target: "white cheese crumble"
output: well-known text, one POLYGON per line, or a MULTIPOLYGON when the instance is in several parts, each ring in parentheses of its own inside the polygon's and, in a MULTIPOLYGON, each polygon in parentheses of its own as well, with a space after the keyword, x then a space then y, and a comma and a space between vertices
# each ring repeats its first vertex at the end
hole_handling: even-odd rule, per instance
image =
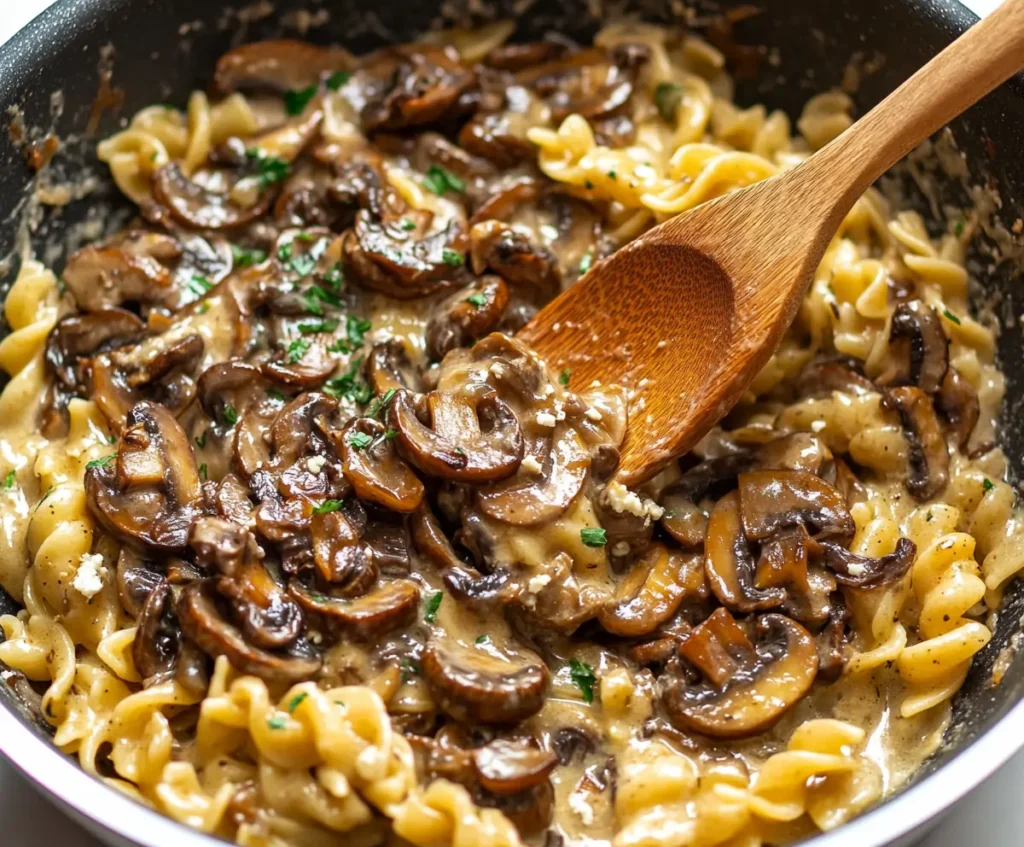
POLYGON ((528 583, 528 590, 533 594, 537 594, 553 580, 550 574, 542 574, 531 577, 528 583))
POLYGON ((81 556, 78 569, 72 581, 72 587, 89 600, 103 589, 103 578, 108 571, 103 565, 103 555, 86 553, 81 556))
POLYGON ((627 512, 640 517, 649 517, 654 520, 660 519, 664 513, 664 509, 647 498, 641 499, 639 495, 617 482, 612 482, 607 486, 606 491, 608 502, 615 511, 620 513, 627 512))
POLYGON ((520 468, 529 473, 540 473, 542 470, 542 466, 536 457, 528 455, 521 460, 520 468))
POLYGON ((543 386, 542 392, 545 397, 549 396, 555 393, 555 389, 553 385, 548 383, 543 386))
POLYGON ((555 416, 557 421, 565 420, 566 416, 563 405, 561 401, 554 401, 555 416))
POLYGON ((601 421, 603 418, 602 413, 597 409, 593 407, 588 407, 584 413, 587 418, 592 421, 597 422, 601 421))
POLYGON ((318 474, 320 473, 326 463, 326 458, 322 456, 314 456, 307 461, 307 465, 308 469, 311 473, 318 474))
POLYGON ((536 417, 536 423, 540 426, 551 428, 555 427, 557 421, 554 415, 548 412, 539 412, 536 417))
POLYGON ((594 812, 593 808, 587 800, 583 792, 575 791, 568 796, 568 804, 573 811, 580 819, 585 826, 589 826, 593 824, 594 820, 594 812))

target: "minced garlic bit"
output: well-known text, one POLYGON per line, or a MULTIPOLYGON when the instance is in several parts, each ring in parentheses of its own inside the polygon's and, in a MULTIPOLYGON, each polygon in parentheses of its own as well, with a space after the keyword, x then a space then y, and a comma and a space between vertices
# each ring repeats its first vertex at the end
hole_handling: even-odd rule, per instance
POLYGON ((553 580, 550 574, 540 574, 530 578, 528 582, 528 590, 533 594, 537 594, 553 580))
POLYGON ((556 416, 548 412, 539 412, 536 417, 536 423, 540 426, 551 428, 554 428, 557 422, 556 416))
POLYGON ((628 542, 624 541, 619 541, 612 548, 613 555, 618 556, 626 556, 630 551, 630 546, 628 542))
POLYGON ((641 499, 639 495, 627 488, 619 482, 611 482, 606 489, 607 499, 613 510, 620 513, 627 512, 640 517, 649 517, 654 520, 660 519, 664 513, 664 509, 648 498, 641 499))
POLYGON ((568 805, 585 826, 591 826, 594 821, 594 809, 587 800, 583 791, 573 791, 568 798, 568 805))
POLYGON ((528 455, 523 458, 520 465, 521 469, 529 473, 540 473, 542 470, 542 466, 536 457, 528 455))
POLYGON ((86 553, 81 556, 79 567, 72 581, 72 587, 89 600, 102 590, 104 577, 107 573, 102 555, 86 553))
POLYGON ((307 461, 307 465, 308 469, 311 473, 318 474, 320 473, 326 463, 326 458, 322 456, 314 456, 307 461))

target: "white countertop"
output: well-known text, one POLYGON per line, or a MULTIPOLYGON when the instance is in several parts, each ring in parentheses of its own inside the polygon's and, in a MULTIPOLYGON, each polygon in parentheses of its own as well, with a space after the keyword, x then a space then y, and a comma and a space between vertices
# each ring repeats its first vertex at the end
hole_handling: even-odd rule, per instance
MULTIPOLYGON (((1024 841, 1024 752, 1015 757, 978 789, 958 804, 919 847, 1021 847, 1024 841)), ((31 847, 60 844, 66 847, 102 847, 99 843, 42 798, 4 761, 0 759, 0 821, 3 825, 2 843, 11 847, 31 847)), ((0 45, 54 0, 0 0, 0 45)), ((980 14, 997 6, 1000 0, 969 0, 965 3, 980 14)))

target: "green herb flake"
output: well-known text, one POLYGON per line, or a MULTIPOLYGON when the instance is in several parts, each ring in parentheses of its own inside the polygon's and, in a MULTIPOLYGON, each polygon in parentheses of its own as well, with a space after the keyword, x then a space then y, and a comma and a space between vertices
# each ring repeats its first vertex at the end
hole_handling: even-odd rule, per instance
POLYGON ((585 528, 580 531, 580 536, 584 545, 590 547, 601 547, 607 544, 606 530, 602 528, 585 528))
POLYGON ((14 487, 16 480, 16 470, 10 470, 6 475, 4 479, 4 487, 6 490, 10 490, 14 487))
POLYGON ((320 515, 340 510, 343 505, 343 500, 329 499, 324 501, 313 509, 313 514, 320 515))
POLYGON ((593 266, 593 257, 592 253, 588 251, 581 258, 578 264, 578 271, 581 276, 586 274, 593 266))
POLYGON ((334 307, 341 307, 341 301, 335 293, 316 285, 312 285, 306 293, 306 299, 307 305, 315 301, 320 301, 334 307))
POLYGON ((287 398, 285 394, 278 390, 274 389, 266 389, 265 394, 270 398, 277 401, 282 402, 286 402, 287 398))
POLYGON ((360 404, 367 404, 373 395, 371 387, 356 379, 363 362, 363 358, 359 357, 353 361, 348 372, 342 376, 333 378, 327 381, 323 387, 324 392, 331 396, 344 398, 360 404))
POLYGON ((289 115, 296 116, 302 114, 312 98, 317 94, 317 85, 311 85, 302 89, 285 91, 284 100, 286 109, 289 115))
POLYGON ((291 242, 287 242, 279 247, 276 254, 278 260, 284 263, 289 262, 293 256, 293 247, 291 242))
POLYGON ((457 446, 453 449, 456 454, 465 456, 466 454, 465 450, 461 446, 457 446))
POLYGON ((210 309, 210 305, 207 301, 199 305, 197 310, 198 314, 203 315, 208 313, 210 309))
POLYGON ((966 219, 962 217, 956 221, 954 225, 954 232, 957 237, 960 237, 963 233, 966 223, 966 219))
POLYGON ((116 453, 89 461, 86 466, 86 469, 103 468, 110 464, 110 462, 116 459, 116 453))
POLYGON ((208 480, 208 468, 206 463, 204 463, 199 466, 198 471, 200 477, 204 480, 208 480))
POLYGON ((442 591, 437 591, 431 595, 426 604, 424 618, 427 623, 432 623, 436 620, 436 615, 442 602, 444 596, 442 591))
POLYGON ((370 418, 377 417, 383 411, 384 411, 397 392, 397 389, 391 388, 386 391, 383 395, 373 400, 366 412, 365 416, 370 418))
POLYGON ((303 338, 297 338, 290 342, 287 348, 286 355, 286 360, 287 364, 296 364, 304 357, 311 347, 312 343, 310 340, 303 338))
POLYGON ((445 264, 452 267, 461 267, 464 263, 464 255, 458 251, 447 248, 442 250, 442 258, 445 264))
POLYGON ((278 730, 285 728, 287 724, 287 718, 282 715, 273 715, 267 719, 267 724, 271 729, 278 730))
POLYGON ((486 643, 490 640, 488 635, 484 634, 479 636, 475 639, 475 644, 479 644, 478 645, 486 643))
POLYGON ((335 71, 326 80, 326 87, 332 91, 337 91, 350 79, 351 73, 347 71, 335 71))
POLYGON ((339 264, 338 263, 321 276, 323 281, 329 288, 335 291, 340 291, 344 282, 344 274, 339 264))
POLYGON ((588 190, 593 190, 594 186, 594 184, 591 180, 587 179, 584 184, 585 188, 588 190))
POLYGON ((568 368, 564 368, 561 372, 558 378, 558 382, 563 386, 568 387, 570 382, 571 376, 571 370, 568 368))
POLYGON ((338 326, 338 321, 334 320, 321 320, 316 322, 302 323, 298 324, 298 329, 300 333, 305 334, 332 333, 338 326))
POLYGON ((306 277, 313 273, 316 267, 316 260, 311 254, 302 254, 291 259, 289 263, 289 268, 300 277, 306 277))
POLYGON ((416 223, 408 218, 402 218, 399 224, 401 229, 404 231, 413 231, 416 227, 416 223))
POLYGON ((571 680, 581 691, 585 702, 589 703, 593 702, 594 696, 593 689, 597 681, 593 668, 588 664, 574 658, 569 661, 570 675, 571 680))
POLYGON ((454 174, 443 168, 435 165, 429 168, 423 183, 429 190, 438 195, 443 195, 449 190, 460 193, 465 191, 465 182, 454 174))
POLYGON ((420 675, 420 666, 414 661, 404 657, 400 662, 401 677, 402 683, 407 682, 414 676, 420 675))
POLYGON ((204 430, 202 434, 194 439, 195 445, 201 449, 206 447, 207 440, 207 436, 208 430, 204 430))
POLYGON ((474 306, 478 309, 484 307, 487 303, 487 298, 485 294, 479 293, 475 293, 466 298, 466 302, 474 306))
POLYGON ((354 449, 361 450, 370 446, 373 442, 373 437, 365 433, 356 431, 350 434, 347 439, 348 444, 354 449))
POLYGON ((617 180, 617 175, 616 171, 612 170, 607 173, 607 175, 612 181, 617 180))
POLYGON ((946 318, 957 325, 961 325, 961 319, 953 313, 948 309, 944 309, 943 314, 946 318))
POLYGON ((293 714, 299 705, 308 698, 308 693, 302 692, 291 698, 287 704, 287 711, 291 714, 293 714))
POLYGON ((353 347, 361 347, 364 343, 364 336, 372 327, 372 321, 349 315, 346 321, 346 336, 348 340, 353 347))
POLYGON ((213 284, 205 276, 199 275, 193 275, 187 283, 187 288, 198 297, 202 297, 213 288, 213 284))
POLYGON ((259 249, 246 249, 236 244, 232 244, 231 247, 234 264, 239 267, 246 267, 261 263, 266 260, 268 254, 264 251, 259 249))
POLYGON ((990 479, 986 478, 983 481, 983 490, 986 492, 992 491, 995 487, 994 483, 990 479))
POLYGON ((684 91, 682 86, 672 82, 662 82, 656 88, 654 94, 654 102, 660 116, 667 123, 675 123, 677 113, 684 91))
POLYGON ((235 408, 230 403, 224 406, 223 415, 223 420, 230 426, 234 426, 238 420, 238 414, 235 408))
POLYGON ((252 148, 246 151, 248 157, 256 166, 256 170, 259 176, 260 187, 263 188, 269 185, 282 181, 287 178, 290 170, 289 164, 280 158, 273 156, 268 156, 261 150, 257 148, 252 148))

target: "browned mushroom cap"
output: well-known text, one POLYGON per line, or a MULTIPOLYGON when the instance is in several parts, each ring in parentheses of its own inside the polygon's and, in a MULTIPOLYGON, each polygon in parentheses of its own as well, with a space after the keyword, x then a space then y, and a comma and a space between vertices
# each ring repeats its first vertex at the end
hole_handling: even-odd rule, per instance
POLYGON ((717 738, 742 738, 767 729, 808 692, 817 674, 818 656, 814 639, 801 625, 780 614, 766 614, 756 621, 757 642, 756 647, 726 609, 720 608, 686 637, 679 652, 704 678, 703 682, 689 685, 683 676, 663 675, 662 701, 669 719, 676 728, 717 738))
POLYGON ((362 536, 365 531, 365 513, 344 508, 339 510, 314 515, 310 523, 314 561, 318 572, 325 581, 334 585, 339 593, 348 596, 358 595, 368 590, 378 579, 378 570, 371 551, 362 541, 362 536))
POLYGON ((702 556, 669 549, 661 544, 651 544, 643 559, 634 563, 630 571, 618 586, 614 599, 598 612, 597 620, 608 632, 625 637, 637 637, 649 634, 673 615, 687 594, 696 594, 704 580, 702 556))
POLYGON ((367 640, 380 637, 410 624, 415 620, 420 603, 420 593, 417 585, 409 580, 400 579, 382 583, 368 593, 349 599, 321 594, 293 579, 289 589, 296 601, 309 611, 321 614, 330 625, 352 638, 367 640))
POLYGON ((498 738, 472 752, 473 770, 482 787, 491 792, 502 795, 513 794, 530 789, 545 781, 558 762, 558 756, 553 752, 542 750, 532 739, 522 738, 508 739, 498 738))
POLYGON ((705 569, 708 582, 714 594, 723 605, 732 610, 744 613, 781 606, 786 601, 786 591, 779 587, 758 588, 755 583, 755 562, 744 533, 741 519, 740 496, 738 492, 731 492, 716 503, 709 518, 705 546, 705 569))
POLYGON ((423 388, 419 372, 410 362, 405 345, 401 340, 393 338, 375 345, 367 358, 367 378, 375 393, 382 397, 390 391, 405 389, 418 394, 423 388))
POLYGON ((524 473, 521 468, 517 476, 478 491, 476 501, 479 508, 484 514, 508 524, 518 526, 533 526, 554 520, 569 508, 581 491, 590 466, 590 459, 577 433, 570 427, 560 426, 552 438, 539 440, 530 454, 541 459, 539 473, 524 473))
POLYGON ((320 385, 332 375, 337 367, 338 359, 329 352, 328 348, 334 339, 329 334, 319 333, 303 337, 306 344, 300 357, 296 358, 292 347, 280 350, 274 358, 263 364, 261 369, 266 376, 278 383, 300 389, 311 389, 320 385))
POLYGON ((557 259, 552 252, 542 245, 536 244, 525 234, 506 223, 496 220, 484 220, 472 226, 469 233, 470 251, 473 268, 478 274, 488 267, 512 284, 532 286, 545 290, 557 290, 561 283, 561 275, 557 259))
POLYGON ((132 652, 135 667, 141 677, 149 683, 159 681, 174 670, 178 654, 181 635, 174 609, 173 596, 166 579, 161 579, 151 590, 137 620, 137 627, 132 652))
POLYGON ((360 116, 363 132, 399 129, 433 123, 456 108, 460 97, 475 84, 475 74, 461 64, 458 52, 449 47, 438 47, 419 44, 411 44, 384 48, 364 58, 360 68, 354 75, 352 84, 362 89, 365 100, 360 116))
POLYGON ((820 473, 825 465, 832 460, 832 453, 821 439, 811 433, 795 432, 768 441, 761 445, 757 452, 756 459, 757 466, 764 469, 802 471, 816 475, 820 473))
POLYGON ((353 487, 358 497, 396 512, 408 513, 416 510, 424 499, 423 483, 398 455, 393 441, 394 431, 369 418, 353 418, 342 430, 329 434, 342 459, 344 476, 353 487))
POLYGON ((348 51, 340 48, 318 46, 305 41, 285 39, 249 43, 233 48, 219 58, 214 74, 214 86, 221 92, 227 94, 237 90, 264 89, 283 91, 302 89, 317 84, 322 77, 335 71, 347 71, 353 68, 354 62, 348 51))
POLYGON ((799 523, 803 523, 816 539, 833 538, 847 541, 853 537, 855 527, 842 495, 825 481, 811 473, 788 470, 757 470, 740 474, 738 478, 740 506, 744 530, 749 540, 763 540, 773 535, 781 529, 799 523))
POLYGON ((166 578, 147 567, 143 557, 129 547, 122 547, 119 553, 116 574, 116 582, 122 607, 129 616, 136 619, 141 615, 143 607, 149 595, 166 578))
POLYGON ((186 636, 208 655, 215 657, 225 655, 234 668, 243 673, 252 674, 270 682, 293 683, 313 677, 320 670, 321 660, 318 655, 302 655, 273 652, 250 645, 245 639, 241 631, 226 619, 217 606, 217 596, 211 581, 201 581, 185 586, 178 599, 177 612, 181 627, 186 636))
POLYGON ((859 365, 854 359, 816 359, 804 367, 798 379, 797 390, 800 396, 814 397, 827 396, 836 391, 851 394, 864 394, 876 391, 874 384, 859 372, 859 365))
POLYGON ((907 538, 900 538, 893 553, 876 558, 853 553, 840 544, 829 542, 822 543, 824 563, 833 571, 836 581, 845 586, 859 588, 873 588, 894 583, 903 577, 914 561, 917 551, 915 543, 907 538))
POLYGON ((485 482, 502 480, 515 473, 523 457, 523 436, 517 420, 510 407, 489 386, 477 385, 457 395, 448 391, 436 391, 427 396, 431 423, 429 427, 417 418, 413 394, 401 390, 390 403, 388 420, 396 430, 399 449, 403 456, 422 472, 437 478, 459 482, 485 482))
POLYGON ((211 517, 200 517, 193 522, 189 532, 189 545, 195 553, 196 564, 207 571, 231 578, 240 573, 249 542, 249 535, 244 528, 221 518, 211 517))
POLYGON ((171 275, 166 268, 154 259, 143 255, 136 255, 116 247, 88 246, 79 250, 69 258, 62 277, 80 309, 87 311, 94 311, 118 306, 124 303, 162 303, 174 297, 171 275))
POLYGON ((450 295, 435 306, 425 329, 426 353, 431 360, 440 361, 447 353, 456 348, 470 346, 475 339, 483 337, 497 329, 509 300, 508 288, 500 277, 489 274, 450 295))
POLYGON ((91 512, 109 533, 129 544, 149 546, 164 550, 182 549, 187 544, 190 522, 202 512, 202 494, 199 476, 187 437, 175 418, 164 406, 143 400, 132 408, 127 418, 127 427, 120 442, 116 460, 89 467, 85 474, 85 487, 91 512))
POLYGON ((919 387, 902 386, 888 390, 882 400, 883 407, 899 413, 909 450, 907 476, 905 483, 908 491, 919 501, 926 501, 936 496, 945 488, 948 479, 949 453, 930 397, 919 387))
POLYGON ((145 323, 132 312, 119 308, 103 308, 88 313, 71 315, 58 322, 48 336, 45 351, 46 363, 63 386, 72 391, 84 391, 85 383, 80 373, 81 359, 95 353, 111 349, 135 342, 146 333, 145 323))
POLYGON ((187 178, 176 163, 171 162, 159 169, 154 175, 152 183, 154 198, 178 224, 196 229, 223 231, 246 226, 264 215, 272 204, 273 194, 270 190, 262 190, 253 203, 247 206, 242 206, 232 200, 230 194, 212 191, 187 178))
POLYGON ((311 443, 319 431, 317 423, 321 418, 329 416, 338 409, 338 400, 317 392, 309 392, 300 395, 288 403, 276 416, 270 429, 269 438, 272 447, 270 468, 276 469, 287 468, 309 453, 311 448, 311 443))
POLYGON ((954 367, 950 366, 947 370, 940 389, 935 398, 936 403, 947 419, 960 449, 964 449, 967 444, 980 416, 980 407, 978 395, 973 385, 960 374, 954 367))
POLYGON ((260 369, 236 359, 214 364, 205 370, 198 379, 196 396, 204 412, 214 421, 223 425, 229 425, 229 419, 244 417, 253 408, 265 403, 270 382, 262 375, 260 369))
POLYGON ((485 649, 485 645, 467 646, 446 637, 443 641, 433 640, 426 647, 421 661, 422 673, 438 706, 451 718, 462 723, 494 725, 514 724, 538 712, 543 704, 549 677, 547 669, 539 656, 525 648, 517 647, 505 650, 485 649))
POLYGON ((552 39, 531 42, 504 44, 491 50, 484 59, 482 63, 490 67, 502 70, 516 72, 560 58, 568 51, 569 47, 566 43, 552 39))
POLYGON ((458 139, 460 146, 477 156, 483 157, 501 169, 510 169, 534 156, 536 149, 528 139, 527 132, 535 123, 537 115, 545 110, 543 102, 524 85, 507 85, 501 93, 501 105, 496 109, 481 109, 465 123, 459 133, 458 139))
POLYGON ((665 510, 659 524, 662 528, 685 548, 694 549, 703 548, 708 527, 708 514, 692 500, 688 491, 683 486, 673 485, 663 491, 659 499, 659 505, 665 510))
POLYGON ((948 349, 949 343, 935 310, 918 300, 900 303, 894 311, 891 320, 889 342, 896 365, 888 372, 879 377, 879 383, 883 385, 913 384, 930 395, 939 390, 948 366, 948 349))

